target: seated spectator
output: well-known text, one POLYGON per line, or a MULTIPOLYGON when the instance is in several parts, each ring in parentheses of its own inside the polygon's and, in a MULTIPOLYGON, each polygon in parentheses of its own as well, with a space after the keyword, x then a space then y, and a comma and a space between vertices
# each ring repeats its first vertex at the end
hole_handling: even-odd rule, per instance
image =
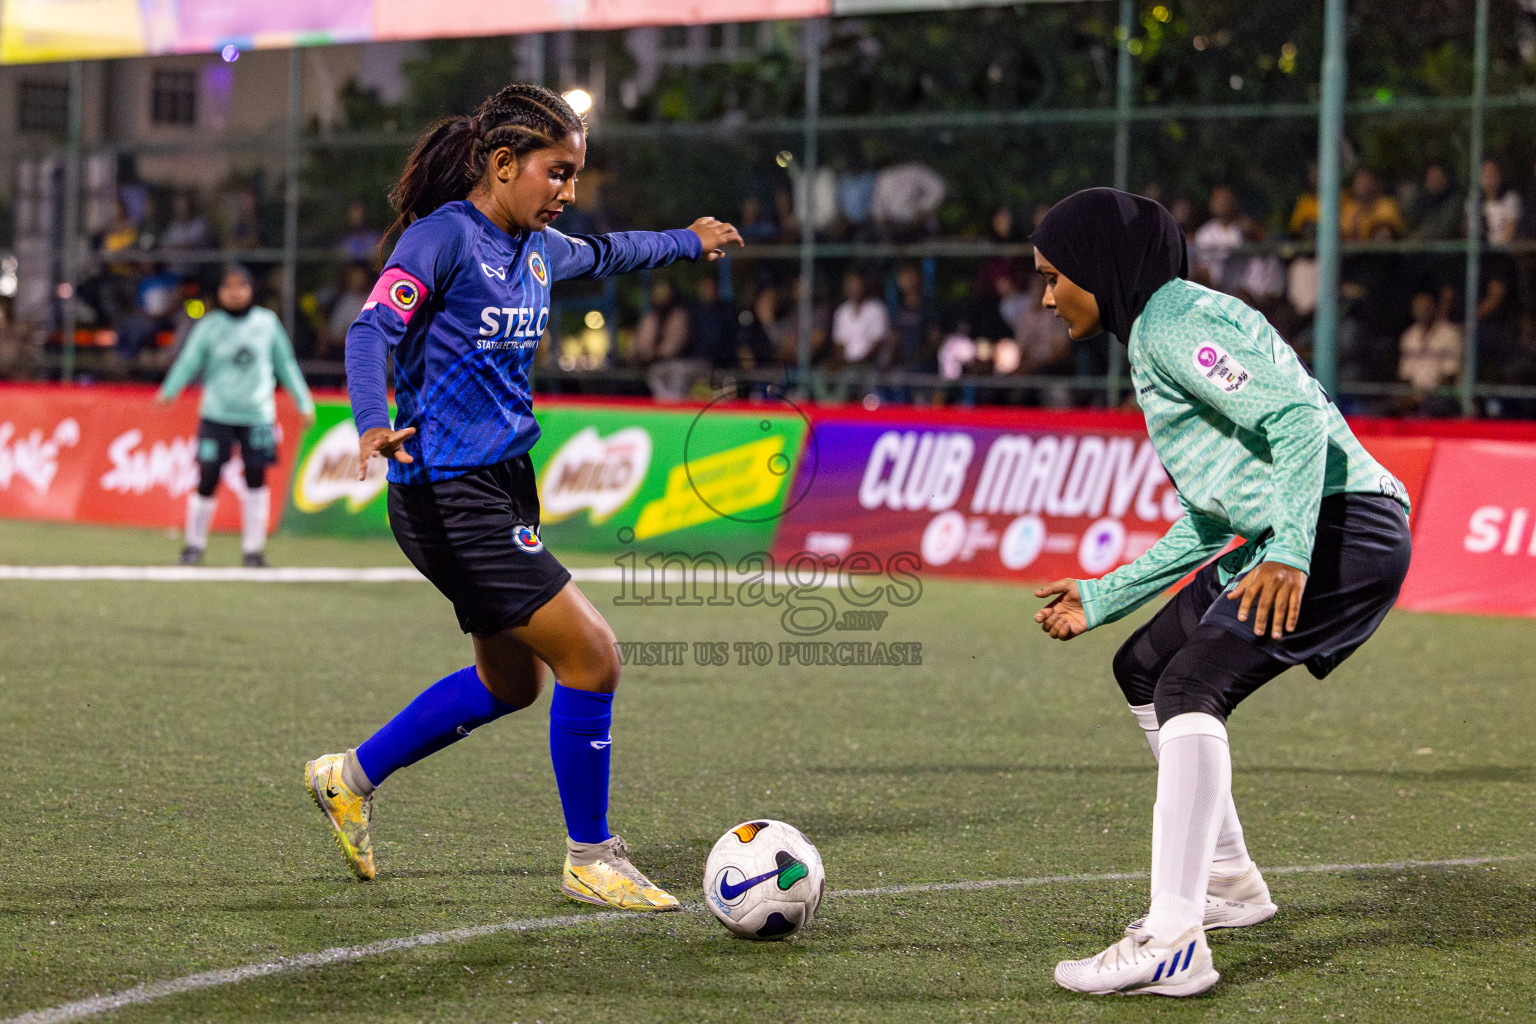
POLYGON ((1416 241, 1436 241, 1453 239, 1461 236, 1465 215, 1463 198, 1456 186, 1455 177, 1448 163, 1442 160, 1433 160, 1426 167, 1422 189, 1411 206, 1409 220, 1411 227, 1406 237, 1416 241))
POLYGON ((930 373, 937 369, 936 354, 939 341, 939 324, 937 310, 933 302, 924 292, 922 275, 917 265, 905 262, 897 269, 896 278, 899 299, 891 316, 891 326, 894 339, 894 360, 897 367, 906 371, 930 373))
POLYGON ((348 229, 338 246, 340 253, 350 262, 363 264, 369 267, 376 265, 379 259, 379 249, 383 233, 367 224, 367 207, 362 201, 355 200, 349 205, 347 215, 348 229))
POLYGON ((1384 194, 1379 176, 1371 168, 1359 167, 1353 174, 1349 190, 1350 204, 1341 207, 1340 219, 1342 241, 1364 241, 1400 238, 1407 234, 1407 226, 1396 200, 1384 194))
POLYGON ((1243 214, 1234 191, 1228 185, 1217 185, 1211 191, 1208 206, 1211 217, 1194 232, 1190 255, 1191 275, 1194 279, 1208 282, 1212 288, 1235 293, 1245 267, 1245 260, 1232 258, 1232 251, 1244 243, 1252 229, 1252 222, 1243 214))
POLYGON ((968 322, 961 320, 955 323, 940 345, 937 358, 940 373, 946 380, 958 380, 965 372, 967 366, 975 361, 977 354, 977 343, 971 336, 970 328, 968 322))
MULTIPOLYGON (((984 259, 975 279, 974 293, 980 295, 997 295, 997 281, 999 277, 1008 276, 1018 280, 1033 272, 1032 266, 1026 266, 1026 261, 1020 256, 990 255, 984 259)), ((1015 244, 1021 241, 1012 210, 1005 206, 995 209, 990 219, 986 241, 996 244, 1015 244)))
POLYGON ((689 319, 690 350, 692 358, 713 368, 730 368, 739 365, 740 360, 737 351, 738 318, 734 305, 721 299, 718 280, 712 273, 701 278, 698 284, 698 300, 691 311, 689 319))
POLYGON ((1419 291, 1412 299, 1413 323, 1403 333, 1399 342, 1398 378, 1413 387, 1413 394, 1403 410, 1423 415, 1453 415, 1458 410, 1455 401, 1434 395, 1439 388, 1456 382, 1461 375, 1463 355, 1463 336, 1460 328, 1446 320, 1434 294, 1419 291))
POLYGON ((936 171, 922 163, 911 161, 882 169, 877 175, 869 214, 883 238, 898 241, 909 241, 937 234, 937 212, 946 195, 946 184, 936 171))
MULTIPOLYGON (((798 366, 800 339, 802 280, 798 275, 791 280, 787 297, 780 307, 769 331, 776 359, 785 366, 798 366)), ((818 294, 814 298, 811 308, 809 335, 809 355, 811 363, 819 363, 826 358, 830 344, 832 313, 828 302, 818 294)))
POLYGON ((121 316, 116 325, 115 355, 122 364, 135 362, 141 353, 154 347, 158 333, 170 326, 170 315, 176 307, 180 293, 181 277, 160 265, 144 264, 137 282, 135 307, 121 316))
POLYGON ((759 197, 750 195, 743 200, 739 230, 745 242, 749 244, 758 243, 772 243, 779 238, 779 226, 771 216, 765 212, 759 197))
POLYGON ((172 216, 159 241, 159 247, 166 249, 204 249, 211 245, 211 231, 208 223, 197 208, 195 196, 189 191, 177 191, 172 197, 172 216))
POLYGON ((630 363, 645 370, 652 396, 661 401, 677 401, 687 397, 693 382, 707 366, 687 358, 689 318, 687 309, 679 300, 671 282, 663 278, 655 280, 651 295, 651 307, 640 319, 628 355, 630 363))
POLYGON ((1484 238, 1492 245, 1507 245, 1515 240, 1516 230, 1522 218, 1522 200, 1519 193, 1507 185, 1500 165, 1495 159, 1482 162, 1480 180, 1483 194, 1482 201, 1484 238))
POLYGON ((837 199, 839 216, 847 223, 851 236, 862 239, 867 236, 876 183, 876 174, 867 170, 843 169, 837 177, 837 199))
POLYGON ((327 359, 341 358, 344 351, 346 334, 368 301, 373 282, 371 266, 363 261, 347 264, 343 271, 339 289, 332 300, 316 354, 318 358, 327 359))
POLYGON ((808 194, 805 176, 798 163, 792 163, 788 169, 793 188, 793 206, 796 224, 803 228, 808 222, 816 237, 823 237, 838 219, 837 182, 835 172, 828 166, 820 166, 811 177, 811 185, 808 194), (807 208, 810 203, 814 204, 813 210, 807 208))
POLYGON ((890 323, 885 304, 869 295, 868 285, 863 276, 855 271, 845 276, 844 287, 845 301, 835 309, 832 324, 832 339, 836 361, 845 365, 874 363, 882 354, 890 342, 890 323))

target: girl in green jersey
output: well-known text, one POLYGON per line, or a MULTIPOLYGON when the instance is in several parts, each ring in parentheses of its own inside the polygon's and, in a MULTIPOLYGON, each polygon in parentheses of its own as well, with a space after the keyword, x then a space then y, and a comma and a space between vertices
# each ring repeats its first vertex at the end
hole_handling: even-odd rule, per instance
POLYGON ((1226 718, 1242 699, 1295 664, 1322 678, 1369 638, 1393 605, 1407 570, 1411 549, 1404 487, 1363 449, 1322 389, 1264 317, 1239 300, 1186 281, 1188 262, 1183 232, 1168 212, 1152 200, 1101 187, 1074 194, 1051 210, 1034 233, 1036 268, 1047 283, 1043 304, 1065 322, 1074 341, 1110 332, 1127 344, 1132 380, 1151 438, 1187 513, 1138 559, 1098 580, 1060 580, 1036 591, 1051 600, 1034 618, 1051 637, 1064 641, 1129 613, 1241 538, 1246 542, 1208 565, 1118 650, 1113 671, 1160 764, 1154 819, 1150 913, 1127 927, 1123 938, 1095 957, 1058 964, 1055 980, 1069 989, 1090 993, 1194 995, 1218 981, 1203 931, 1260 924, 1278 910, 1247 851, 1232 797, 1226 718))

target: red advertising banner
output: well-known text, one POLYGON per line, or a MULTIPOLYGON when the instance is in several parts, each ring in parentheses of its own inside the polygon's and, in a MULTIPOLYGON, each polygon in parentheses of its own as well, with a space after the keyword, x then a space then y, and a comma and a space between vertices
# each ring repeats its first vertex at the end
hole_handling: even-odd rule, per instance
POLYGON ((1440 440, 1428 479, 1423 503, 1414 523, 1414 556, 1399 604, 1416 610, 1473 612, 1536 616, 1536 443, 1468 440, 1440 440))
MULTIPOLYGON (((179 527, 185 520, 186 497, 197 485, 196 443, 198 395, 185 394, 169 408, 155 403, 153 390, 131 388, 65 389, 15 387, 0 389, 0 517, 66 520, 145 526, 179 527)), ((237 456, 224 468, 215 530, 239 529, 238 495, 244 492, 243 470, 237 456)), ((279 392, 277 429, 280 452, 290 456, 301 425, 292 398, 279 392)), ((288 461, 281 461, 268 472, 272 530, 278 526, 287 489, 288 461)))
POLYGON ((781 558, 805 550, 839 557, 858 550, 886 559, 902 551, 917 554, 925 570, 936 574, 1026 580, 1100 575, 1138 556, 1155 542, 1181 513, 1177 496, 1137 418, 1041 416, 1013 417, 1014 426, 991 425, 1008 420, 902 419, 821 419, 815 423, 815 454, 804 458, 801 465, 814 468, 815 479, 782 521, 774 547, 781 558))

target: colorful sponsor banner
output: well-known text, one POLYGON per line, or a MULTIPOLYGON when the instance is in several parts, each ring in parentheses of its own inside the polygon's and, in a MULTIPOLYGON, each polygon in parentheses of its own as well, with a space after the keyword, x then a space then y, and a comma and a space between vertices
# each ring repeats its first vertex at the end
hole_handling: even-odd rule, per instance
POLYGON ((1414 521, 1414 556, 1399 604, 1416 610, 1473 612, 1536 616, 1536 443, 1456 440, 1440 440, 1428 478, 1423 503, 1414 521))
POLYGON ((901 552, 917 553, 925 571, 946 575, 1027 580, 1100 575, 1137 557, 1154 543, 1181 513, 1177 495, 1143 429, 1035 424, 1011 428, 924 420, 836 421, 816 424, 817 474, 804 499, 785 515, 775 545, 781 559, 803 550, 839 558, 858 550, 886 560, 901 552))
POLYGON ((555 405, 538 412, 544 435, 532 452, 539 482, 543 535, 553 549, 680 551, 728 554, 770 549, 779 515, 792 499, 809 423, 796 412, 777 406, 762 408, 647 409, 630 406, 555 405))
MULTIPOLYGON (((537 412, 543 435, 531 453, 540 487, 541 533, 556 553, 562 549, 612 551, 624 549, 738 552, 769 549, 778 515, 788 499, 807 425, 801 416, 778 409, 737 411, 542 403, 537 412)), ((320 402, 315 425, 302 440, 293 478, 285 530, 302 534, 389 535, 383 462, 374 459, 367 480, 357 480, 357 432, 346 404, 320 402)))
MULTIPOLYGON (((185 523, 186 497, 198 483, 197 450, 198 396, 189 393, 169 407, 156 404, 152 391, 121 389, 101 390, 16 388, 0 390, 0 517, 65 520, 174 528, 185 523)), ((215 530, 239 529, 239 502, 230 498, 244 493, 243 467, 237 454, 224 468, 215 530)), ((288 469, 282 459, 267 472, 273 497, 271 529, 280 522, 288 469)), ((298 416, 291 398, 279 392, 278 445, 297 434, 298 416)))
POLYGON ((401 0, 111 0, 5 0, 0 5, 0 64, 158 54, 217 52, 229 43, 241 48, 271 48, 357 41, 499 35, 579 29, 606 29, 651 24, 686 24, 793 19, 826 16, 831 10, 831 0, 696 0, 682 5, 668 0, 520 0, 508 3, 488 3, 483 0, 443 0, 427 5, 401 0))
POLYGON ((300 441, 293 472, 284 531, 295 535, 388 536, 386 463, 381 459, 371 459, 365 480, 358 479, 359 436, 348 402, 317 400, 315 421, 300 441))

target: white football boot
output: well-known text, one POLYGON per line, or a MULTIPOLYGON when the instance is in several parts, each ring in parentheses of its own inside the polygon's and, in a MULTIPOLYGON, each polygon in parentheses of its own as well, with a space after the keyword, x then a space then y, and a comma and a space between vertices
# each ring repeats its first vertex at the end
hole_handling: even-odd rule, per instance
POLYGON ((1183 997, 1201 994, 1216 984, 1220 976, 1214 968, 1203 930, 1197 926, 1187 930, 1172 943, 1163 943, 1141 930, 1127 933, 1125 937, 1101 953, 1087 959, 1062 961, 1055 967, 1054 978, 1063 988, 1087 994, 1156 995, 1183 997))
MULTIPOLYGON (((1252 862, 1249 869, 1240 875, 1228 878, 1213 876, 1209 879, 1204 910, 1203 926, 1205 931, 1248 927, 1262 923, 1275 916, 1278 909, 1256 864, 1252 862)), ((1129 923, 1125 934, 1130 935, 1140 930, 1145 924, 1145 917, 1129 923)))

